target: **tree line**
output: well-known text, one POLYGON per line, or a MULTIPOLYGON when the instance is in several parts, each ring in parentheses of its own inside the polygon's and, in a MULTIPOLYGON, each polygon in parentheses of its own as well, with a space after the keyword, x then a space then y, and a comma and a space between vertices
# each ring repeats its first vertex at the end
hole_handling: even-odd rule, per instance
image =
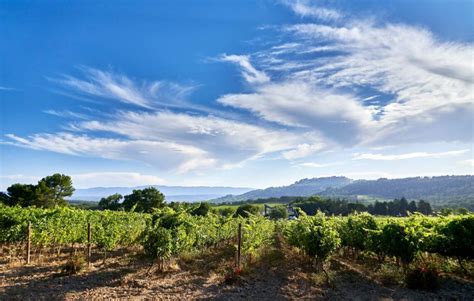
POLYGON ((72 181, 70 177, 63 174, 58 173, 42 178, 36 185, 30 184, 24 184, 16 183, 7 188, 7 193, 0 192, 0 203, 2 203, 10 206, 14 206, 18 205, 24 207, 34 206, 44 208, 51 208, 57 206, 64 206, 68 204, 65 198, 71 196, 75 190, 72 185, 72 181))
POLYGON ((397 216, 407 216, 409 212, 413 213, 418 212, 427 215, 431 215, 433 211, 429 202, 421 200, 417 202, 413 201, 408 202, 407 198, 396 199, 392 201, 386 201, 382 202, 376 201, 375 203, 366 205, 362 203, 355 203, 340 199, 322 198, 318 196, 314 196, 301 200, 297 200, 291 203, 291 206, 301 208, 307 215, 313 215, 320 211, 330 215, 343 215, 345 216, 355 212, 367 212, 374 215, 397 216))

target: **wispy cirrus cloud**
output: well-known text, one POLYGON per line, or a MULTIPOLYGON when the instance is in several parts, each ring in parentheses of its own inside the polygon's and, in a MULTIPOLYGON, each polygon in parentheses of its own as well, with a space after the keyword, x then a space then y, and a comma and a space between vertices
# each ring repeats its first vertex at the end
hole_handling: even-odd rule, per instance
POLYGON ((55 116, 64 118, 79 119, 88 119, 89 117, 85 114, 80 113, 67 110, 57 111, 59 110, 48 109, 50 110, 47 110, 43 111, 43 113, 55 116))
MULTIPOLYGON (((222 94, 212 105, 214 111, 206 107, 201 107, 184 100, 194 87, 155 80, 139 80, 120 73, 84 67, 78 76, 66 75, 52 80, 67 94, 80 99, 108 100, 127 105, 115 108, 110 115, 84 120, 68 111, 48 110, 48 114, 76 119, 68 124, 69 132, 39 133, 23 137, 7 134, 8 143, 16 146, 67 154, 121 160, 133 160, 164 169, 185 172, 217 168, 229 168, 270 155, 296 162, 329 149, 350 149, 356 147, 383 147, 387 145, 457 141, 464 143, 473 142, 472 119, 474 112, 472 54, 474 50, 473 44, 441 40, 427 29, 408 25, 354 19, 336 10, 316 6, 304 1, 285 2, 297 15, 302 16, 307 23, 287 24, 279 27, 281 42, 254 53, 235 55, 220 54, 215 60, 236 65, 245 82, 245 92, 222 94)), ((390 161, 426 158, 442 158, 464 154, 467 150, 448 152, 415 152, 403 154, 356 154, 354 160, 390 161)), ((301 166, 317 168, 319 163, 308 162, 301 166)))
POLYGON ((236 64, 241 68, 241 72, 243 77, 248 83, 253 84, 258 84, 265 83, 270 81, 270 79, 266 73, 262 71, 257 70, 250 62, 249 56, 243 55, 229 55, 223 54, 218 59, 219 61, 228 62, 236 64))
POLYGON ((8 141, 3 143, 38 150, 44 150, 73 155, 96 157, 112 159, 141 161, 156 167, 181 173, 196 170, 215 168, 227 168, 241 164, 248 160, 256 159, 267 154, 283 152, 285 157, 294 158, 301 156, 301 152, 306 152, 305 143, 311 143, 310 151, 316 145, 318 150, 325 146, 320 143, 321 138, 317 133, 305 132, 298 134, 288 130, 266 128, 237 121, 228 120, 213 116, 202 116, 168 112, 156 112, 150 113, 129 111, 120 113, 112 120, 101 121, 95 120, 71 123, 69 128, 77 133, 70 133, 64 132, 52 134, 45 133, 32 135, 28 137, 21 137, 11 134, 7 135, 8 141), (104 133, 118 135, 117 138, 103 138, 99 136, 104 133))
POLYGON ((340 11, 324 7, 319 6, 311 5, 309 1, 298 0, 296 1, 283 1, 283 3, 290 7, 296 14, 305 17, 311 17, 316 18, 322 20, 330 21, 342 19, 343 15, 340 11))
POLYGON ((215 160, 209 157, 207 153, 195 146, 178 144, 170 141, 155 141, 147 139, 143 139, 131 140, 99 137, 93 137, 86 135, 80 135, 64 132, 52 134, 45 133, 37 134, 26 137, 21 137, 11 134, 5 136, 11 140, 2 143, 20 147, 86 157, 97 157, 106 159, 139 161, 148 164, 167 170, 175 170, 182 173, 199 168, 209 167, 215 164, 215 160))
POLYGON ((358 154, 354 155, 353 160, 374 160, 391 161, 412 159, 427 158, 441 158, 446 157, 457 156, 468 153, 471 150, 467 149, 458 150, 443 152, 416 152, 400 154, 393 155, 391 154, 376 154, 370 153, 358 154))
POLYGON ((82 74, 81 78, 70 75, 65 75, 59 78, 50 78, 55 82, 72 93, 76 93, 80 97, 81 95, 113 100, 123 103, 147 109, 155 109, 159 106, 176 107, 181 107, 186 106, 184 100, 187 95, 195 89, 195 86, 186 86, 166 81, 138 81, 119 73, 87 67, 81 67, 82 74))
MULTIPOLYGON (((333 25, 315 23, 283 25, 280 30, 289 34, 285 42, 252 54, 254 66, 276 80, 255 86, 252 93, 224 95, 218 99, 220 103, 250 111, 260 118, 288 126, 304 126, 320 132, 328 139, 345 146, 353 145, 380 146, 390 144, 454 141, 467 142, 472 141, 472 115, 474 111, 474 71, 472 64, 473 44, 439 40, 427 29, 408 25, 352 19, 348 17, 333 25), (364 95, 363 91, 370 91, 369 96, 364 95)), ((298 8, 301 2, 293 1, 291 7, 298 8)), ((300 10, 304 12, 306 8, 303 3, 300 10)))
POLYGON ((370 129, 374 122, 372 109, 364 106, 358 102, 357 98, 351 95, 324 89, 319 89, 304 81, 290 81, 284 82, 271 83, 256 88, 254 93, 249 94, 231 94, 220 97, 217 101, 222 104, 251 111, 263 119, 287 126, 305 128, 310 131, 318 131, 329 141, 335 141, 339 143, 354 143, 361 139, 360 134, 370 129))

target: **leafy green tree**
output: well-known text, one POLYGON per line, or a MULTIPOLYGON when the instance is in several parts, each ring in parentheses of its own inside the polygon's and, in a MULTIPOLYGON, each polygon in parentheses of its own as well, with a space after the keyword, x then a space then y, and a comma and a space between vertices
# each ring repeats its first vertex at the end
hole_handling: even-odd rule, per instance
POLYGON ((119 210, 121 206, 120 202, 123 198, 124 197, 120 194, 116 193, 117 194, 110 195, 101 199, 98 204, 100 209, 105 210, 119 210))
POLYGON ((244 217, 248 217, 251 215, 256 215, 260 213, 260 210, 258 206, 249 204, 245 204, 238 207, 234 215, 235 217, 239 216, 244 217))
POLYGON ((18 184, 14 184, 7 188, 7 192, 9 197, 9 205, 13 206, 18 205, 25 207, 32 205, 32 204, 36 198, 35 191, 36 188, 35 185, 16 183, 18 184))
POLYGON ((222 216, 231 216, 235 214, 236 210, 235 208, 231 207, 225 207, 221 208, 219 207, 215 207, 214 210, 214 212, 221 215, 222 216))
POLYGON ((407 210, 412 213, 417 212, 418 210, 417 206, 415 201, 411 201, 408 205, 408 209, 407 210))
POLYGON ((67 204, 64 198, 72 195, 75 189, 72 185, 71 177, 61 174, 57 173, 50 176, 44 178, 39 181, 35 189, 36 199, 33 204, 39 207, 53 207, 59 205, 63 206, 67 204))
POLYGON ((0 204, 8 205, 12 205, 10 204, 11 200, 9 196, 7 196, 9 195, 3 192, 0 192, 0 204))
POLYGON ((422 200, 421 199, 418 203, 418 211, 423 214, 426 215, 431 215, 433 212, 430 203, 426 202, 422 200))
POLYGON ((273 208, 272 208, 269 214, 270 218, 273 219, 277 220, 278 219, 287 219, 288 217, 288 212, 286 206, 277 206, 273 208))
POLYGON ((199 206, 193 210, 191 211, 191 215, 198 216, 206 216, 211 210, 211 206, 206 202, 201 202, 199 206))
POLYGON ((164 207, 165 203, 164 204, 165 199, 164 195, 160 191, 153 187, 143 189, 139 190, 133 190, 132 194, 124 196, 123 206, 125 210, 130 211, 135 207, 135 211, 140 212, 144 212, 151 213, 154 208, 160 208, 164 207))

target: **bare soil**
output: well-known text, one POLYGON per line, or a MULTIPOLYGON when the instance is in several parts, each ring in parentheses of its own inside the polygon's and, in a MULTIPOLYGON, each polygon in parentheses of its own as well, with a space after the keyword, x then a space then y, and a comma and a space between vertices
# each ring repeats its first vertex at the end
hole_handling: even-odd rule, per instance
POLYGON ((98 257, 91 268, 77 275, 65 275, 60 271, 64 261, 49 262, 27 266, 23 264, 4 264, 0 266, 0 300, 47 300, 138 299, 174 300, 178 299, 231 300, 243 299, 250 300, 446 300, 474 300, 474 280, 444 274, 441 284, 441 288, 433 292, 411 290, 399 285, 385 285, 378 279, 373 266, 342 257, 331 260, 330 273, 332 281, 328 285, 322 273, 316 271, 308 259, 287 245, 277 236, 275 244, 262 252, 260 257, 244 267, 242 274, 228 279, 229 272, 232 268, 234 254, 232 248, 224 247, 189 256, 185 256, 169 264, 165 271, 158 271, 156 266, 151 266, 149 261, 134 255, 112 254, 104 266, 98 257))

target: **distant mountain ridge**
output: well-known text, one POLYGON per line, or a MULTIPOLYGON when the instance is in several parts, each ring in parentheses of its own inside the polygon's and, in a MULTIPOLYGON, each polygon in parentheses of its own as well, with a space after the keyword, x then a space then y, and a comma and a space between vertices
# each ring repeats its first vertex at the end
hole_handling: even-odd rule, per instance
POLYGON ((435 205, 453 205, 474 208, 474 176, 470 175, 464 176, 447 176, 425 177, 415 177, 395 179, 361 180, 354 181, 346 186, 335 189, 328 189, 320 194, 327 196, 346 197, 357 197, 361 195, 377 198, 392 199, 404 197, 408 199, 423 199, 429 201, 435 205))
POLYGON ((288 186, 274 187, 250 191, 240 195, 230 195, 211 200, 216 203, 225 202, 232 202, 274 197, 291 196, 306 196, 317 195, 357 199, 361 197, 366 197, 384 199, 392 199, 404 197, 408 199, 423 199, 429 201, 435 205, 463 206, 467 208, 474 208, 474 176, 470 175, 463 176, 409 177, 411 178, 367 180, 354 180, 344 177, 331 177, 304 179, 296 182, 288 186))
POLYGON ((351 183, 354 180, 341 176, 335 176, 331 177, 325 177, 300 180, 288 186, 274 187, 270 187, 270 188, 253 190, 239 195, 229 195, 212 200, 212 202, 233 202, 249 200, 254 200, 260 198, 268 198, 286 196, 310 196, 324 191, 330 188, 337 188, 345 186, 351 183))
POLYGON ((161 191, 164 194, 167 201, 187 201, 191 202, 196 201, 202 201, 216 198, 230 194, 241 194, 252 190, 254 188, 240 187, 234 187, 218 186, 214 187, 206 186, 177 186, 155 185, 143 185, 145 186, 127 187, 97 187, 82 189, 76 189, 73 195, 70 199, 75 200, 98 201, 103 197, 117 193, 124 195, 130 194, 134 189, 141 189, 149 187, 154 187, 161 191))

